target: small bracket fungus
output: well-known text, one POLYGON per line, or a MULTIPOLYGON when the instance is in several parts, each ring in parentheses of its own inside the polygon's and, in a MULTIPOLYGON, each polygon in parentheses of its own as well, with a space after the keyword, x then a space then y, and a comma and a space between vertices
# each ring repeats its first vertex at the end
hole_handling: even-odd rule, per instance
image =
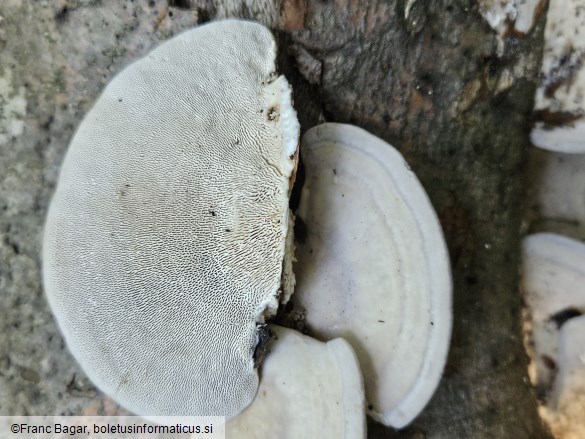
MULTIPOLYGON (((144 58, 127 67, 111 81, 80 126, 69 147, 46 221, 43 253, 45 290, 68 346, 91 380, 119 403, 137 414, 151 416, 187 416, 214 415, 233 417, 251 402, 259 384, 252 354, 257 343, 257 325, 277 309, 284 268, 291 265, 285 248, 290 226, 289 193, 294 177, 299 128, 286 79, 275 74, 275 41, 266 27, 250 22, 230 20, 200 26, 163 43, 144 58)), ((295 282, 289 278, 284 283, 290 289, 295 282)))
POLYGON ((496 31, 500 36, 504 37, 509 34, 524 35, 528 34, 531 30, 540 13, 546 7, 546 0, 479 0, 479 9, 481 14, 488 23, 492 29, 496 31))
POLYGON ((560 331, 559 346, 559 369, 551 397, 551 405, 554 410, 543 410, 543 417, 549 424, 556 437, 567 439, 576 439, 585 437, 585 314, 567 321, 560 331))
POLYGON ((500 57, 504 55, 506 45, 505 41, 509 36, 520 37, 525 36, 530 33, 538 19, 542 11, 546 9, 547 0, 478 0, 479 12, 489 25, 497 34, 497 55, 500 57))
POLYGON ((570 438, 585 437, 585 362, 585 244, 562 236, 548 233, 541 233, 525 237, 522 248, 522 280, 521 287, 526 304, 524 323, 525 346, 531 359, 529 374, 531 381, 536 387, 541 404, 538 411, 558 438, 570 438))
POLYGON ((569 154, 546 151, 535 148, 531 151, 532 168, 529 177, 532 184, 528 205, 532 208, 532 215, 538 219, 538 227, 542 228, 546 226, 547 230, 557 232, 581 239, 585 238, 585 154, 569 154))
POLYGON ((364 377, 369 414, 382 423, 400 428, 411 422, 429 401, 441 377, 449 345, 452 318, 451 303, 451 280, 448 256, 439 222, 423 188, 400 154, 388 144, 359 128, 346 125, 328 123, 309 130, 303 138, 301 151, 306 170, 306 176, 296 221, 304 221, 306 233, 297 244, 295 272, 297 283, 293 302, 307 310, 307 323, 313 334, 326 339, 344 337, 351 343, 358 356, 364 377))
POLYGON ((570 153, 585 153, 585 108, 583 102, 585 91, 585 69, 583 65, 583 57, 585 53, 585 39, 581 36, 585 25, 585 15, 583 11, 585 4, 584 0, 550 0, 545 31, 545 44, 541 72, 542 80, 536 94, 535 110, 542 120, 536 124, 531 133, 531 139, 534 145, 549 150, 570 153))
POLYGON ((262 366, 261 379, 256 398, 241 414, 226 423, 226 438, 251 439, 280 438, 324 438, 357 439, 366 437, 364 394, 363 383, 357 358, 350 345, 342 338, 323 343, 292 330, 275 326, 270 327, 278 337, 271 347, 271 352, 262 366))

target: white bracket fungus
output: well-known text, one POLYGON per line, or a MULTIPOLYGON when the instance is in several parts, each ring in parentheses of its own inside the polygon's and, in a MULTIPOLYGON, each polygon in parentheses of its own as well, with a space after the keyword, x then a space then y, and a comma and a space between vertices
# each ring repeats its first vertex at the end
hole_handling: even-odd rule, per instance
POLYGON ((366 437, 364 393, 362 377, 357 358, 350 345, 342 338, 323 343, 292 330, 275 326, 271 326, 278 339, 271 344, 270 352, 262 366, 261 379, 256 398, 241 414, 226 423, 226 437, 242 439, 289 438, 324 438, 357 439, 366 437))
POLYGON ((568 154, 541 150, 536 148, 531 152, 533 168, 529 176, 531 183, 530 197, 528 205, 534 210, 533 215, 537 216, 541 224, 545 224, 554 231, 574 237, 585 238, 585 154, 568 154))
POLYGON ((585 24, 585 0, 550 0, 545 31, 545 44, 541 72, 542 80, 536 94, 535 110, 543 115, 544 122, 538 122, 532 131, 531 138, 534 145, 549 150, 570 153, 585 153, 585 107, 583 100, 585 93, 585 70, 583 63, 585 52, 585 40, 582 35, 585 24))
POLYGON ((161 416, 236 415, 253 400, 259 382, 252 355, 257 342, 257 324, 277 308, 286 255, 285 242, 289 227, 289 192, 295 169, 299 127, 286 80, 275 75, 275 42, 269 30, 257 23, 229 20, 201 26, 169 40, 121 72, 110 83, 78 129, 70 145, 47 217, 43 250, 45 290, 69 348, 93 382, 122 405, 140 415, 161 416))
POLYGON ((452 320, 450 267, 446 247, 438 220, 423 188, 400 154, 385 142, 357 127, 329 123, 312 128, 303 136, 301 151, 306 170, 306 177, 297 214, 297 224, 302 220, 306 228, 306 234, 297 229, 298 238, 295 271, 297 282, 293 302, 307 310, 306 318, 309 329, 322 338, 344 337, 352 344, 359 358, 364 377, 369 414, 382 423, 400 428, 411 422, 429 401, 440 379, 448 350, 452 320))
POLYGON ((478 0, 480 12, 483 17, 488 23, 492 29, 502 36, 512 33, 523 35, 529 34, 540 12, 545 8, 546 0, 478 0))
POLYGON ((529 367, 529 374, 531 381, 536 387, 542 403, 539 409, 540 415, 547 421, 556 437, 569 438, 585 437, 585 419, 582 415, 585 411, 585 244, 556 234, 541 233, 526 237, 523 242, 522 251, 522 280, 521 287, 527 307, 524 320, 525 345, 531 360, 529 367))
POLYGON ((504 51, 505 45, 504 39, 512 35, 517 36, 524 36, 530 33, 541 12, 546 8, 547 0, 478 0, 479 10, 482 16, 493 30, 497 32, 498 36, 498 56, 502 56, 504 51))
MULTIPOLYGON (((283 328, 274 328, 279 338, 264 363, 259 393, 254 353, 259 344, 259 326, 290 298, 294 286, 292 216, 287 205, 296 170, 299 127, 286 78, 275 74, 275 42, 270 32, 259 24, 228 19, 199 27, 169 40, 115 76, 81 124, 69 147, 46 221, 43 250, 45 290, 70 350, 93 382, 122 405, 143 417, 220 415, 232 419, 225 428, 238 437, 275 437, 284 431, 292 437, 360 438, 365 436, 364 388, 355 354, 348 343, 338 338, 325 344, 283 328)), ((299 247, 299 303, 308 310, 307 323, 322 338, 346 337, 357 353, 364 376, 370 415, 388 425, 404 427, 424 408, 438 384, 446 358, 451 328, 451 283, 448 258, 439 223, 424 190, 397 151, 379 139, 355 127, 327 123, 308 131, 303 143, 307 175, 299 212, 309 232, 299 247)))
POLYGON ((585 314, 566 322, 560 331, 559 344, 559 368, 550 404, 554 407, 553 411, 545 410, 544 418, 551 426, 556 437, 568 439, 576 439, 585 437, 585 314))

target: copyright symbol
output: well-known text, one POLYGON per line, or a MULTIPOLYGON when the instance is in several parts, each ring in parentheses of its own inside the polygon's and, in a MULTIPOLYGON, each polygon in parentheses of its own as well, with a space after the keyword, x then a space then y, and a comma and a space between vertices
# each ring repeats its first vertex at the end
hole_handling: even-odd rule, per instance
POLYGON ((20 430, 19 425, 17 424, 12 424, 11 429, 12 433, 18 433, 20 430))

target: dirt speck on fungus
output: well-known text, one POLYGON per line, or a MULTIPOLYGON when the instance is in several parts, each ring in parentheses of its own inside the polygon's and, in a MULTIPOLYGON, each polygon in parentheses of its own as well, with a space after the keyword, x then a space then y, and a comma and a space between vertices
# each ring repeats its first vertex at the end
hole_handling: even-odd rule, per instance
POLYGON ((276 334, 272 332, 267 324, 258 325, 258 342, 255 349, 253 357, 254 361, 254 367, 259 368, 263 362, 270 349, 271 342, 277 338, 276 334))
POLYGON ((278 121, 279 117, 279 110, 277 106, 272 106, 268 111, 267 116, 269 121, 278 121))

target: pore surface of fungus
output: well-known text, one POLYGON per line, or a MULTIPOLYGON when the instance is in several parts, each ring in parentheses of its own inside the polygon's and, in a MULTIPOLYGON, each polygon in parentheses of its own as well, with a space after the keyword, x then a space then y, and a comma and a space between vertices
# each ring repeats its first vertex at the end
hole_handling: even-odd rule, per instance
POLYGON ((301 152, 306 171, 306 178, 297 215, 297 224, 302 223, 304 231, 297 227, 297 249, 295 271, 297 283, 293 302, 306 310, 306 320, 311 332, 322 338, 343 337, 351 343, 357 354, 363 372, 369 414, 385 424, 400 428, 409 423, 426 405, 439 382, 449 346, 451 325, 451 277, 447 251, 436 215, 422 187, 399 153, 385 142, 357 127, 338 124, 324 124, 309 130, 303 138, 301 152))
POLYGON ((216 415, 232 417, 250 403, 259 383, 253 357, 258 335, 257 324, 277 308, 283 271, 286 235, 289 227, 288 194, 294 174, 299 129, 286 80, 275 73, 275 42, 269 30, 256 23, 229 20, 205 25, 176 36, 126 68, 112 80, 80 126, 69 147, 46 221, 43 253, 45 290, 68 346, 93 382, 124 406, 140 415, 216 415))
POLYGON ((358 361, 349 343, 342 339, 336 339, 323 343, 292 330, 276 326, 271 326, 277 338, 271 346, 269 355, 262 365, 261 379, 256 398, 240 415, 226 423, 226 439, 307 438, 363 439, 366 435, 364 395, 363 383, 358 361))

